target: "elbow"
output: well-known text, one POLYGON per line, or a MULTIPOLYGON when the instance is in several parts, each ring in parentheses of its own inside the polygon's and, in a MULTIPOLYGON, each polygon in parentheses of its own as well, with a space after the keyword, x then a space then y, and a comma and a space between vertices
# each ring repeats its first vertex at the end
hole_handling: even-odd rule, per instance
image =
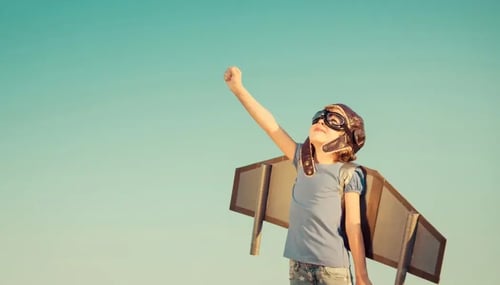
POLYGON ((281 128, 280 127, 275 121, 273 122, 268 121, 266 125, 262 126, 262 127, 267 134, 272 137, 279 132, 281 128))
POLYGON ((359 222, 347 222, 346 220, 345 226, 346 232, 348 236, 357 235, 357 234, 361 234, 361 223, 359 222))

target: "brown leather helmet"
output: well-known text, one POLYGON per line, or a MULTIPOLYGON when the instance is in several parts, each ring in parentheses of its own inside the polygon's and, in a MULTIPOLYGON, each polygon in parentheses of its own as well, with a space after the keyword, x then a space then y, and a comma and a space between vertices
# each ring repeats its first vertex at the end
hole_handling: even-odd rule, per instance
POLYGON ((337 139, 333 141, 326 144, 322 147, 325 152, 338 151, 344 148, 351 147, 353 152, 356 153, 364 145, 366 137, 364 127, 364 122, 362 118, 355 112, 349 107, 343 104, 333 104, 325 107, 325 110, 332 112, 337 112, 341 114, 346 120, 345 133, 337 139))
MULTIPOLYGON (((343 121, 337 127, 345 132, 340 137, 322 146, 323 151, 328 152, 352 152, 354 155, 365 143, 366 137, 364 127, 364 121, 360 116, 349 107, 343 104, 332 104, 325 107, 323 111, 319 112, 331 112, 339 114, 343 117, 343 121)), ((305 174, 310 176, 314 174, 314 161, 311 143, 310 142, 308 137, 302 146, 301 155, 301 159, 305 174)))

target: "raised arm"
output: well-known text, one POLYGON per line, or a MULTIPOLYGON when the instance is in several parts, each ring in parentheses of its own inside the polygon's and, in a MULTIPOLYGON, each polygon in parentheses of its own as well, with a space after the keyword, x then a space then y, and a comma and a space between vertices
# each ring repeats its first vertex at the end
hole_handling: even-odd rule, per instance
POLYGON ((236 67, 229 67, 224 74, 224 79, 229 88, 238 99, 249 114, 257 123, 269 136, 288 159, 293 160, 296 146, 295 142, 278 124, 272 114, 257 101, 245 88, 242 83, 242 75, 240 70, 236 67))

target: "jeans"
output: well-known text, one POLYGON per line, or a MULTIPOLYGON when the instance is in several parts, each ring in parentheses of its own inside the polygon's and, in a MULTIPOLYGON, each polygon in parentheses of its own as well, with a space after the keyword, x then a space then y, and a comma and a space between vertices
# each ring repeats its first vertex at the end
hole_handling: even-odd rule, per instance
POLYGON ((351 273, 349 268, 335 268, 299 262, 294 260, 290 260, 290 269, 289 273, 290 285, 352 285, 351 273))

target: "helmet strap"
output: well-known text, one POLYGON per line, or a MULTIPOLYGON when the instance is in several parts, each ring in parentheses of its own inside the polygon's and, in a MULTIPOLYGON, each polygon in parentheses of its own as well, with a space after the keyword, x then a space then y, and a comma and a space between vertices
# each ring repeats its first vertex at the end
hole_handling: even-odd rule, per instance
POLYGON ((332 141, 327 143, 322 146, 322 150, 325 152, 336 152, 347 149, 352 148, 349 142, 347 134, 343 134, 343 135, 332 141))
POLYGON ((315 170, 314 164, 313 147, 311 143, 310 142, 309 137, 307 137, 301 148, 300 157, 303 170, 306 176, 311 176, 314 174, 315 170))

